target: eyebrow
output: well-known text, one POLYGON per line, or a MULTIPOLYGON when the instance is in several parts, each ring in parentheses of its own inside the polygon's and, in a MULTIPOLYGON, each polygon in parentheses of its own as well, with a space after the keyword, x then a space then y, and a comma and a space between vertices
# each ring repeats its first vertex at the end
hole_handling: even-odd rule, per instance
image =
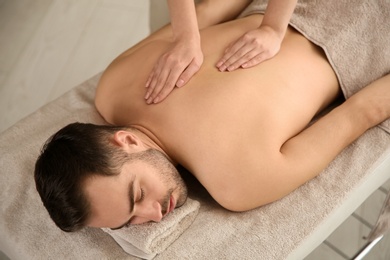
MULTIPOLYGON (((132 179, 128 187, 128 194, 130 209, 130 213, 132 213, 134 209, 135 202, 134 193, 134 179, 132 179)), ((115 230, 120 229, 126 225, 130 222, 131 218, 123 224, 118 227, 114 228, 111 228, 111 230, 115 230)))

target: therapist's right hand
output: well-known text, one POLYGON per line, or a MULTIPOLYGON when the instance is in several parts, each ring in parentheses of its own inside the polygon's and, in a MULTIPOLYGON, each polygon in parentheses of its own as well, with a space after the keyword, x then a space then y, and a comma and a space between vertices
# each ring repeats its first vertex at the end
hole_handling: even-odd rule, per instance
POLYGON ((173 42, 172 46, 162 55, 160 56, 151 73, 146 83, 147 92, 146 90, 145 100, 148 104, 157 103, 162 101, 171 93, 175 86, 180 88, 185 85, 200 68, 203 62, 203 55, 199 40, 180 40, 173 42))

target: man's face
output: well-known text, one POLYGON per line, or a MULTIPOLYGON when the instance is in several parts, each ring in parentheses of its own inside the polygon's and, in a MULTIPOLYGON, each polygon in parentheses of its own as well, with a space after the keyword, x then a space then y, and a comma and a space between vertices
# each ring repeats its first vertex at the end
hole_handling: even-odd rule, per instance
POLYGON ((183 205, 187 197, 187 187, 176 169, 166 158, 163 154, 155 150, 147 150, 147 160, 140 159, 134 160, 124 164, 119 175, 111 176, 102 176, 96 175, 86 180, 84 185, 87 198, 91 204, 91 216, 87 225, 93 227, 107 227, 115 229, 131 224, 139 224, 152 221, 159 222, 162 218, 176 207, 183 205))

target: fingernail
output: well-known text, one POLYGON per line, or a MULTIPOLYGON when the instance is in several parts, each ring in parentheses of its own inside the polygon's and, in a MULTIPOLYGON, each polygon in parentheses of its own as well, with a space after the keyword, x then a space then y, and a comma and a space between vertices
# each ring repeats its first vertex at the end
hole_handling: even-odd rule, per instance
POLYGON ((176 86, 180 88, 181 87, 183 86, 184 82, 185 81, 181 79, 180 78, 176 84, 176 86))
POLYGON ((222 72, 226 70, 226 66, 224 65, 223 65, 218 69, 222 72))
POLYGON ((247 67, 247 63, 245 63, 241 65, 242 68, 246 68, 247 67))
POLYGON ((145 85, 146 88, 149 87, 151 81, 152 80, 148 79, 145 85))
POLYGON ((219 68, 223 63, 224 62, 220 61, 216 64, 216 68, 217 66, 219 68))
POLYGON ((155 105, 158 101, 159 103, 159 98, 157 97, 156 97, 153 102, 155 105))
POLYGON ((149 98, 150 94, 151 93, 147 92, 144 98, 147 99, 149 98))
POLYGON ((229 66, 227 69, 229 72, 234 70, 234 66, 229 66))

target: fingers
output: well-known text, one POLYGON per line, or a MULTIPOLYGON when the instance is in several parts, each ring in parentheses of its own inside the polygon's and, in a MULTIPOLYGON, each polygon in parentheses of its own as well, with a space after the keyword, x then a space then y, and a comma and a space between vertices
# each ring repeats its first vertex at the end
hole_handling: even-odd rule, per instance
POLYGON ((223 56, 217 63, 217 68, 221 71, 225 71, 230 65, 234 63, 246 54, 247 52, 244 47, 245 43, 241 39, 236 42, 227 48, 223 56))
POLYGON ((203 62, 203 55, 200 44, 200 41, 186 38, 185 39, 174 41, 166 51, 160 56, 152 70, 152 71, 145 85, 147 89, 144 98, 148 104, 157 103, 162 101, 171 93, 175 86, 180 87, 184 86, 199 69, 203 62))
POLYGON ((232 71, 237 69, 241 67, 242 68, 249 68, 257 65, 263 62, 264 61, 269 59, 273 57, 272 53, 265 51, 259 53, 256 51, 252 50, 252 51, 248 53, 238 60, 227 67, 226 71, 232 71))
POLYGON ((228 58, 223 57, 216 65, 221 72, 226 71, 233 71, 239 68, 249 68, 259 64, 264 61, 270 59, 275 55, 273 53, 267 50, 260 51, 257 49, 251 49, 247 51, 249 49, 241 48, 241 49, 228 58))
POLYGON ((147 104, 158 103, 162 101, 171 93, 175 86, 180 87, 184 86, 197 71, 199 70, 200 66, 194 61, 192 61, 185 70, 181 73, 182 70, 178 68, 174 68, 170 70, 161 69, 157 66, 153 71, 148 80, 146 84, 147 90, 145 97, 147 104))
POLYGON ((281 41, 274 32, 269 30, 266 28, 258 28, 260 29, 253 30, 246 33, 230 46, 226 49, 224 54, 222 58, 217 62, 216 67, 221 71, 231 71, 235 70, 239 68, 247 68, 252 67, 266 60, 271 58, 276 55, 280 48, 281 41))
POLYGON ((196 61, 192 61, 189 65, 180 76, 176 83, 176 86, 180 88, 186 84, 200 68, 201 67, 194 62, 196 61))
POLYGON ((226 58, 222 58, 222 62, 216 65, 220 71, 232 71, 237 69, 241 67, 244 68, 248 68, 256 65, 267 59, 271 56, 267 51, 263 51, 259 53, 259 51, 255 49, 250 49, 249 51, 246 49, 242 48, 231 56, 231 57, 223 61, 226 58))
POLYGON ((244 63, 248 61, 257 55, 262 50, 258 48, 259 43, 256 37, 252 36, 248 33, 246 33, 235 42, 228 47, 225 51, 223 56, 216 66, 221 72, 226 70, 231 71, 240 67, 244 63))
POLYGON ((246 53, 243 51, 238 51, 221 66, 219 68, 220 71, 232 71, 236 69, 237 69, 244 64, 249 62, 253 59, 258 56, 262 57, 262 53, 258 54, 257 53, 256 51, 252 50, 246 53))
POLYGON ((149 104, 161 102, 173 89, 175 86, 176 81, 179 76, 180 76, 180 72, 174 72, 178 70, 171 70, 167 69, 165 70, 161 70, 160 74, 159 72, 154 73, 151 77, 150 83, 147 87, 147 91, 145 97, 146 103, 149 104))

